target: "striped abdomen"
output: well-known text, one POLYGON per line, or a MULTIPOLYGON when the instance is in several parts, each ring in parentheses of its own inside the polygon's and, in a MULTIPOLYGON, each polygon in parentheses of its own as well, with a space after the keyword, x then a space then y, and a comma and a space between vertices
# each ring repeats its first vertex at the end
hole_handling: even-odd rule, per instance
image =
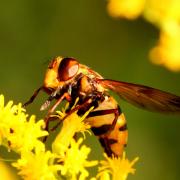
POLYGON ((123 152, 124 146, 126 146, 127 142, 128 134, 126 121, 124 115, 119 109, 117 102, 115 101, 113 97, 108 97, 108 95, 105 99, 93 112, 98 111, 104 112, 102 116, 102 114, 87 118, 87 120, 90 124, 93 132, 98 138, 100 142, 108 156, 112 156, 113 154, 116 156, 121 156, 123 152), (109 109, 114 109, 118 111, 118 115, 114 113, 106 114, 106 110, 111 110, 109 109), (114 119, 116 115, 118 116, 117 122, 113 129, 111 131, 112 124, 114 119))

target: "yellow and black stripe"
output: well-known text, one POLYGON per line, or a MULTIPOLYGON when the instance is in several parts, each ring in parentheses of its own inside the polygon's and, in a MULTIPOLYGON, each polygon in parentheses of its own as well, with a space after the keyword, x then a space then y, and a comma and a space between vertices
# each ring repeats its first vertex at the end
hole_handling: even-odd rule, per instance
POLYGON ((90 113, 86 121, 88 121, 94 134, 97 136, 100 142, 108 156, 112 156, 113 155, 117 156, 121 156, 124 148, 127 144, 128 133, 126 121, 124 116, 115 100, 110 95, 107 99, 106 97, 105 100, 101 103, 99 105, 94 111, 90 113), (116 118, 116 121, 113 126, 113 123, 116 118), (110 109, 110 108, 114 108, 115 109, 110 109))

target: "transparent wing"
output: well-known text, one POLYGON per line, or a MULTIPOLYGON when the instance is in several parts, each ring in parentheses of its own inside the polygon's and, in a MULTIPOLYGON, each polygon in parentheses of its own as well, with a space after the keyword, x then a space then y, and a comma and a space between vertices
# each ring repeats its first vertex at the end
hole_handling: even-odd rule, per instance
POLYGON ((96 81, 102 85, 102 86, 115 92, 123 99, 132 104, 141 108, 151 111, 153 111, 165 113, 180 113, 180 97, 167 92, 166 92, 146 86, 129 83, 118 81, 103 79, 99 79, 96 81))

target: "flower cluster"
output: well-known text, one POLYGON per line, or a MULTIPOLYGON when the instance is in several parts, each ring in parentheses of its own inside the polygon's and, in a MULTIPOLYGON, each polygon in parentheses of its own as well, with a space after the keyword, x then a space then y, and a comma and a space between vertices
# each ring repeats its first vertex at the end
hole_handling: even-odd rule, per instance
POLYGON ((104 155, 106 159, 107 160, 103 160, 100 162, 101 166, 99 168, 99 174, 97 174, 102 176, 100 177, 106 177, 106 179, 110 179, 109 176, 111 173, 113 180, 126 180, 129 173, 133 174, 135 173, 135 169, 131 167, 138 161, 138 157, 136 158, 131 162, 127 159, 126 160, 126 156, 125 152, 124 152, 122 157, 116 158, 118 157, 114 157, 110 158, 105 154, 104 155))
POLYGON ((173 71, 180 71, 180 29, 179 21, 180 19, 180 1, 176 0, 109 0, 108 6, 107 6, 109 14, 114 17, 124 17, 130 19, 134 19, 141 15, 148 21, 157 26, 160 30, 160 38, 157 45, 150 52, 150 57, 153 62, 157 64, 163 65, 169 69, 173 71))
POLYGON ((35 149, 40 150, 44 150, 44 145, 38 138, 49 135, 48 134, 48 132, 43 130, 44 122, 43 120, 39 120, 38 122, 35 122, 35 116, 31 116, 29 119, 28 116, 25 112, 25 109, 23 109, 21 104, 15 105, 14 106, 12 101, 9 101, 5 107, 4 104, 4 96, 0 94, 0 144, 3 145, 8 148, 9 151, 12 150, 20 154, 25 151, 31 151, 35 149))
MULTIPOLYGON (((23 179, 32 180, 48 180, 65 179, 78 180, 76 179, 85 180, 90 176, 87 168, 93 167, 99 165, 99 171, 96 177, 91 178, 91 180, 102 180, 106 179, 121 180, 125 180, 130 172, 133 174, 135 170, 132 167, 137 160, 137 158, 131 162, 126 158, 124 153, 122 157, 116 158, 110 158, 105 155, 105 159, 99 162, 96 160, 88 160, 88 156, 92 149, 83 144, 83 137, 76 140, 72 137, 79 132, 83 133, 88 132, 90 127, 84 120, 92 109, 92 108, 81 117, 75 112, 68 116, 63 122, 62 128, 52 143, 52 150, 46 150, 45 144, 39 139, 48 135, 48 132, 44 130, 44 120, 35 121, 35 116, 28 117, 24 108, 22 108, 21 104, 15 105, 10 101, 4 106, 4 96, 0 94, 0 145, 5 146, 9 151, 13 151, 20 155, 20 158, 11 164, 19 170, 19 174, 23 179)), ((57 115, 60 121, 66 116, 65 109, 61 111, 57 111, 57 115)))

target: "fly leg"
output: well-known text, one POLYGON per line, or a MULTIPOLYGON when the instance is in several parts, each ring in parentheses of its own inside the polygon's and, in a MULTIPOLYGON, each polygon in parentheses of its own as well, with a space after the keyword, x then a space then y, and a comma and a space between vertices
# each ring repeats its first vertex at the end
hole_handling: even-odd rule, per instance
MULTIPOLYGON (((65 116, 62 120, 57 123, 51 130, 52 131, 56 130, 59 125, 69 116, 73 113, 82 109, 86 109, 86 108, 94 106, 93 105, 93 100, 90 98, 88 98, 83 104, 77 105, 76 104, 75 108, 71 109, 65 116)), ((77 140, 77 133, 75 133, 73 137, 76 142, 77 140)))
POLYGON ((35 91, 32 96, 27 102, 23 104, 23 107, 25 107, 33 102, 36 97, 41 90, 43 90, 43 86, 42 86, 36 90, 35 91))
MULTIPOLYGON (((94 107, 94 108, 98 107, 98 103, 97 102, 103 99, 104 99, 103 94, 101 93, 96 92, 98 93, 96 94, 90 94, 86 97, 82 103, 75 106, 76 107, 67 112, 66 116, 61 120, 61 122, 67 118, 67 116, 68 116, 77 111, 78 111, 78 114, 84 114, 90 107, 94 107)), ((58 124, 54 126, 51 130, 53 131, 60 125, 60 121, 59 123, 56 123, 58 124)))
MULTIPOLYGON (((60 103, 65 99, 68 101, 72 100, 71 99, 70 95, 68 93, 64 93, 56 102, 48 111, 48 112, 44 120, 45 122, 45 130, 47 130, 48 132, 49 121, 53 119, 55 119, 50 117, 50 116, 55 110, 60 103)), ((46 106, 46 101, 45 104, 46 106)))
POLYGON ((64 121, 68 116, 75 112, 85 108, 88 107, 89 107, 93 106, 93 102, 91 98, 88 99, 82 104, 76 106, 75 108, 71 109, 61 121, 61 122, 59 122, 50 130, 54 131, 60 124, 60 123, 64 121))

